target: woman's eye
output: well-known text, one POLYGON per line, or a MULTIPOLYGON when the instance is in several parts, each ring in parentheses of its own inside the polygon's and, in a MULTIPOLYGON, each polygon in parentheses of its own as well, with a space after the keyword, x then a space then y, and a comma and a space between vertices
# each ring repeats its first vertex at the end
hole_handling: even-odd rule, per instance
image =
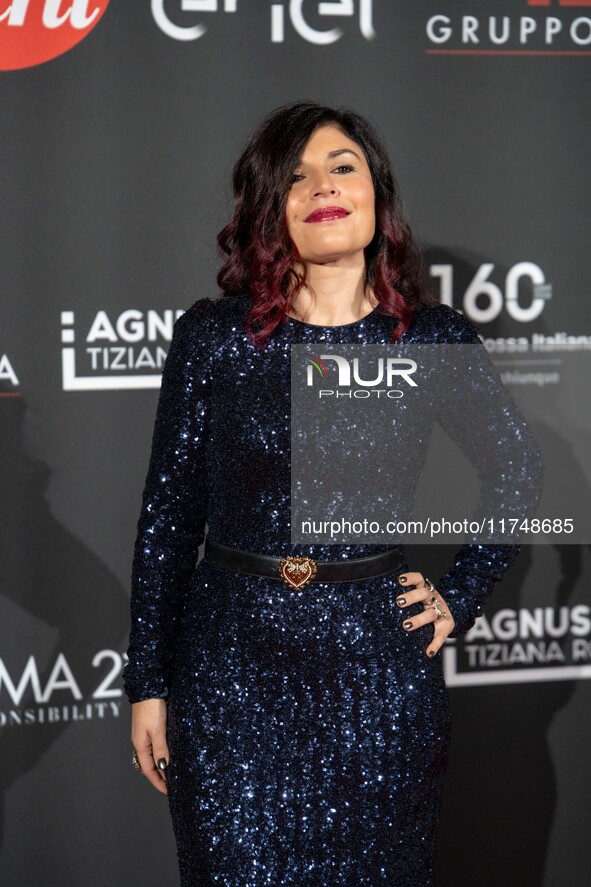
POLYGON ((291 180, 291 184, 294 184, 300 181, 305 177, 301 174, 294 173, 292 176, 291 180))
POLYGON ((354 167, 348 164, 343 164, 334 169, 333 172, 342 173, 346 173, 354 171, 354 167))

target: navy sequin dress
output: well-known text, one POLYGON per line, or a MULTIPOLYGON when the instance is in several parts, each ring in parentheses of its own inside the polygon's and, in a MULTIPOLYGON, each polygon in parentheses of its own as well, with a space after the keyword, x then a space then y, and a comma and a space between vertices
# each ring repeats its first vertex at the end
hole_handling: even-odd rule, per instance
MULTIPOLYGON (((294 592, 281 581, 234 572, 195 558, 206 529, 217 542, 260 553, 306 555, 322 560, 369 556, 389 548, 385 545, 291 545, 290 540, 290 345, 298 343, 386 343, 395 321, 376 310, 357 322, 331 328, 289 320, 275 331, 266 351, 251 346, 245 332, 247 297, 200 300, 177 321, 164 371, 132 570, 132 626, 124 686, 131 702, 154 697, 167 697, 170 758, 167 783, 183 885, 237 887, 429 887, 449 733, 449 711, 440 655, 429 661, 424 652, 433 632, 428 626, 407 634, 400 623, 422 607, 397 610, 397 575, 406 569, 401 548, 400 568, 386 577, 350 582, 315 584, 294 592)), ((517 554, 514 546, 465 546, 437 585, 455 618, 457 635, 470 627, 495 583, 517 554)), ((435 305, 419 307, 402 343, 478 343, 475 328, 450 308, 435 305)), ((486 422, 501 442, 527 439, 527 430, 509 398, 498 392, 486 422)), ((511 488, 526 483, 538 456, 532 441, 522 463, 512 462, 498 482, 511 488)), ((477 455, 481 430, 449 423, 465 452, 477 455)), ((499 382, 480 375, 474 383, 476 398, 499 382)), ((400 447, 412 446, 400 428, 400 447)))

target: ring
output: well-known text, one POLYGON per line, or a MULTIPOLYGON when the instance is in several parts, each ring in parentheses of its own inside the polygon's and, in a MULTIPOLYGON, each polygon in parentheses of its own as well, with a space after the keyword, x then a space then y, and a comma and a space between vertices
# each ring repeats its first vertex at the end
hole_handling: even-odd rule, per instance
POLYGON ((143 771, 142 770, 137 754, 138 753, 134 751, 132 758, 132 763, 135 770, 141 773, 143 771))
POLYGON ((447 617, 447 613, 441 609, 440 602, 437 598, 435 598, 432 607, 437 616, 437 620, 447 617))
POLYGON ((424 576, 424 585, 428 588, 429 592, 433 592, 434 590, 434 586, 432 582, 424 576))

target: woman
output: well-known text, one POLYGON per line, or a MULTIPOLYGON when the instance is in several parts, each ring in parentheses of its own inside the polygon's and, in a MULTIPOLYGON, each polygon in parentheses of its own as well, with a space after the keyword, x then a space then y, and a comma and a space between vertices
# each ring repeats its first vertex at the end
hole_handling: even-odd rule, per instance
MULTIPOLYGON (((225 298, 200 300, 178 320, 164 370, 133 564, 132 625, 125 684, 132 706, 134 763, 158 790, 169 795, 183 885, 321 885, 425 887, 431 883, 437 821, 449 736, 449 711, 439 652, 446 639, 468 630, 517 548, 506 546, 465 546, 435 588, 419 570, 408 568, 401 545, 291 545, 290 536, 290 347, 300 343, 480 343, 474 328, 453 310, 427 300, 421 285, 421 262, 404 216, 384 145, 370 124, 354 112, 301 101, 277 110, 254 134, 234 170, 235 213, 218 238, 227 258, 218 278, 225 298), (194 566, 208 524, 205 558, 194 566), (303 587, 293 579, 301 569, 308 573, 303 587), (286 556, 312 558, 301 566, 286 556)), ((488 402, 487 422, 501 442, 523 441, 523 461, 504 466, 496 485, 511 490, 538 469, 537 451, 520 416, 486 364, 471 394, 488 402)), ((477 463, 478 439, 450 417, 449 427, 477 463)), ((417 445, 399 428, 400 453, 417 445)))

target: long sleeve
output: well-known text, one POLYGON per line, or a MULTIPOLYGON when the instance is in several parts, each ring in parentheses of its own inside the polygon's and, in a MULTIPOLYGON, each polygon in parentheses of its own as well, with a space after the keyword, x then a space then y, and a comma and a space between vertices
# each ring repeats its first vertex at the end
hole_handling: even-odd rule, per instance
POLYGON ((199 301, 176 321, 164 368, 154 427, 150 459, 143 495, 132 564, 131 607, 131 626, 127 664, 123 674, 125 690, 131 702, 167 696, 167 664, 182 606, 195 565, 199 546, 203 541, 207 516, 207 481, 205 468, 208 433, 211 378, 210 299, 199 301))
MULTIPOLYGON (((530 518, 534 516, 541 492, 543 468, 540 450, 525 420, 500 378, 473 325, 456 314, 454 343, 471 345, 465 354, 463 369, 446 389, 437 420, 466 455, 476 470, 480 483, 480 500, 474 518, 478 520, 502 514, 505 518, 530 518)), ((471 628, 496 584, 517 556, 520 546, 516 544, 492 544, 466 544, 457 552, 452 567, 438 580, 437 587, 443 595, 455 620, 454 637, 461 635, 471 628)))

